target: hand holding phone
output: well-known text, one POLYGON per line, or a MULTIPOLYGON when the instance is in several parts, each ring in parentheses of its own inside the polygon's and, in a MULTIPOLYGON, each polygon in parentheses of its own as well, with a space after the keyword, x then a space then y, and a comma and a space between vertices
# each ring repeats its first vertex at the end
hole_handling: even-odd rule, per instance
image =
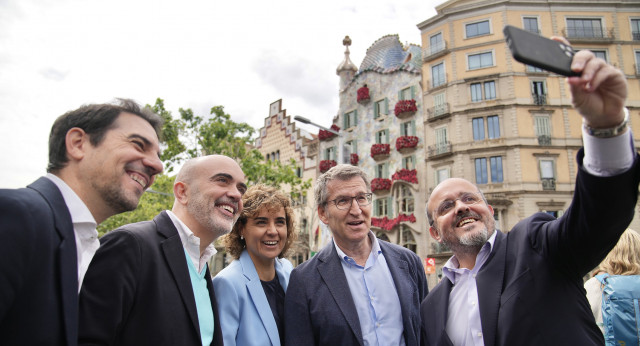
POLYGON ((566 76, 579 76, 580 74, 571 70, 571 65, 574 54, 572 47, 563 43, 552 40, 528 31, 523 30, 510 25, 506 25, 503 30, 508 45, 515 60, 536 67, 559 74, 566 76))

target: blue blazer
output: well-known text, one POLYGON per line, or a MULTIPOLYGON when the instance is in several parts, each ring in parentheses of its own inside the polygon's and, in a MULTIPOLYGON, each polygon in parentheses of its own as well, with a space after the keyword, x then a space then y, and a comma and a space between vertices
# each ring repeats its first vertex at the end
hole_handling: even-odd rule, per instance
MULTIPOLYGON (((292 273, 289 287, 285 299, 285 325, 286 345, 358 345, 365 346, 356 309, 340 259, 332 241, 310 260, 298 266, 292 273)), ((416 254, 405 248, 378 239, 396 287, 401 306, 405 341, 406 345, 418 345, 420 341, 420 320, 419 307, 422 300, 428 293, 425 271, 421 260, 416 254)))
MULTIPOLYGON (((234 260, 231 264, 216 275, 213 280, 214 289, 219 306, 219 318, 225 345, 265 345, 280 346, 281 344, 276 323, 271 309, 254 265, 246 249, 241 254, 239 260, 234 260)), ((281 285, 286 293, 290 274, 293 268, 292 264, 287 259, 275 259, 275 270, 281 285)))
POLYGON ((0 190, 0 253, 2 257, 0 264, 0 342, 3 345, 76 345, 78 329, 78 280, 76 243, 71 217, 62 195, 57 186, 47 178, 41 177, 27 188, 11 190, 0 190))

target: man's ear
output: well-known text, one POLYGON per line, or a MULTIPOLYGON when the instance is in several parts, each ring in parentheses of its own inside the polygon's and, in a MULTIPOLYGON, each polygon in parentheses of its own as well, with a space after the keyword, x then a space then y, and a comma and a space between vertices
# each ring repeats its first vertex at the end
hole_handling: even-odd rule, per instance
POLYGON ((173 189, 175 200, 179 202, 184 205, 186 205, 188 201, 188 194, 187 189, 188 189, 187 185, 183 182, 182 181, 178 181, 174 183, 173 189))
POLYGON ((318 206, 317 209, 318 214, 319 218, 323 223, 328 224, 328 218, 327 218, 325 210, 323 206, 318 206))
POLYGON ((429 230, 431 237, 435 239, 436 241, 440 242, 441 240, 441 236, 436 228, 432 226, 430 226, 429 230))
POLYGON ((86 154, 85 151, 87 144, 90 144, 88 134, 82 129, 77 127, 73 127, 66 133, 65 140, 66 152, 70 160, 74 160, 78 161, 84 158, 86 154))

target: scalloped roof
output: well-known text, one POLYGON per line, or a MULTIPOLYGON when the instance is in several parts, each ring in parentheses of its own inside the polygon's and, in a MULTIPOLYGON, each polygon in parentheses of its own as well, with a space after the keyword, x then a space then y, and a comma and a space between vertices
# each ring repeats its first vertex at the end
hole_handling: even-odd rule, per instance
POLYGON ((380 73, 391 73, 396 71, 403 70, 419 74, 421 71, 421 47, 410 43, 406 48, 400 41, 399 35, 393 34, 384 36, 375 42, 368 48, 365 56, 356 75, 360 74, 367 71, 374 71, 380 73))

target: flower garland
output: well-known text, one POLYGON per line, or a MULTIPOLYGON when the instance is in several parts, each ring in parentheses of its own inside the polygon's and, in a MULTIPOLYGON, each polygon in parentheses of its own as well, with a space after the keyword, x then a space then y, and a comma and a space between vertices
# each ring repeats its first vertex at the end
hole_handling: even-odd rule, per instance
POLYGON ((334 160, 323 160, 321 161, 320 162, 319 168, 322 173, 323 173, 327 171, 331 168, 337 165, 337 162, 334 160))
POLYGON ((378 227, 388 231, 392 230, 393 228, 401 222, 408 222, 415 223, 416 221, 414 214, 399 214, 398 217, 390 219, 386 216, 382 218, 375 218, 375 217, 371 219, 371 225, 374 227, 378 227))
POLYGON ((350 161, 351 165, 357 165, 359 161, 359 157, 358 154, 354 153, 353 153, 351 154, 350 155, 350 161))
POLYGON ((366 84, 363 84, 365 85, 357 90, 357 102, 365 102, 369 100, 370 99, 369 90, 366 84))
POLYGON ((406 113, 413 113, 417 111, 417 108, 416 101, 413 99, 409 100, 401 100, 396 103, 394 110, 394 113, 397 117, 399 114, 406 113))
POLYGON ((410 170, 404 169, 400 169, 400 170, 393 174, 391 180, 393 181, 397 180, 401 180, 406 181, 410 183, 416 184, 418 183, 417 176, 417 171, 416 169, 410 170))
POLYGON ((371 187, 372 191, 383 190, 390 190, 391 186, 391 181, 390 179, 382 178, 375 178, 371 180, 371 187))
MULTIPOLYGON (((318 136, 319 139, 322 140, 327 140, 332 138, 336 136, 337 135, 329 131, 324 130, 320 130, 318 136)), ((334 124, 329 128, 337 132, 339 132, 340 128, 336 125, 334 124)))
POLYGON ((371 148, 371 157, 373 157, 377 155, 388 154, 390 153, 390 145, 388 144, 373 144, 371 148))
POLYGON ((396 143, 396 149, 399 150, 405 148, 414 148, 418 145, 419 140, 417 136, 402 136, 397 138, 396 143))

